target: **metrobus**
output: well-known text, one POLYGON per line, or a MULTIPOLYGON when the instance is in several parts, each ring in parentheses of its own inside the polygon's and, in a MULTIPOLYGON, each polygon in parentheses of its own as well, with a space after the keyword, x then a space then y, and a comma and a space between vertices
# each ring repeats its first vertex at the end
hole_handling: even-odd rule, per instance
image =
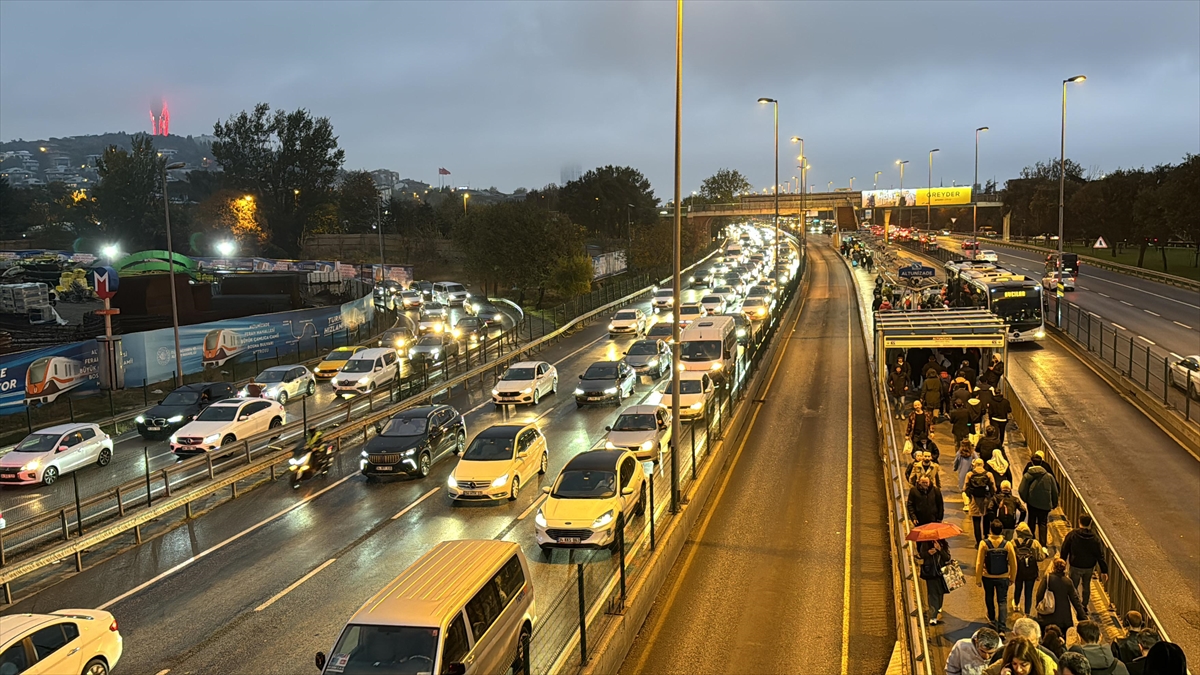
POLYGON ((945 266, 950 285, 951 303, 956 306, 986 308, 1006 323, 1007 341, 1012 342, 1024 342, 1044 339, 1045 335, 1043 286, 1040 281, 1009 271, 996 264, 978 261, 950 261, 945 266))

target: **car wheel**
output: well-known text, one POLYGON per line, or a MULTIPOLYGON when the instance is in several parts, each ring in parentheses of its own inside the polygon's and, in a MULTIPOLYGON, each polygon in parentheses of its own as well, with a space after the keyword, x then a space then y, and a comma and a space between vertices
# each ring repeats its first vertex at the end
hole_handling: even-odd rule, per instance
POLYGON ((278 402, 282 405, 286 405, 288 399, 288 395, 286 391, 281 391, 279 395, 278 402))
POLYGON ((465 433, 460 430, 457 435, 456 443, 454 451, 456 455, 460 455, 464 451, 465 447, 465 433))
POLYGON ((106 663, 101 659, 97 658, 88 662, 83 671, 83 675, 108 675, 109 671, 106 663))
POLYGON ((517 645, 517 653, 513 661, 511 668, 512 675, 530 675, 530 671, 528 667, 524 662, 524 654, 529 651, 529 645, 531 638, 530 630, 527 626, 523 626, 521 630, 517 645))
POLYGON ((427 453, 422 453, 418 462, 418 468, 420 476, 423 478, 429 476, 432 461, 431 456, 427 453))
POLYGON ((646 492, 647 488, 645 483, 643 483, 638 503, 635 508, 635 513, 640 516, 644 514, 646 509, 646 492))
POLYGON ((223 447, 229 444, 236 442, 236 437, 232 434, 227 434, 221 441, 220 447, 224 448, 223 447))
POLYGON ((51 485, 57 480, 59 473, 58 469, 53 466, 49 466, 43 471, 42 483, 47 486, 51 485))
POLYGON ((539 468, 539 475, 546 475, 548 468, 548 453, 543 453, 543 454, 539 468))
POLYGON ((540 401, 540 391, 535 384, 532 399, 533 405, 538 405, 540 401))
POLYGON ((274 417, 269 424, 269 428, 273 429, 278 427, 282 425, 282 420, 278 417, 274 417))
POLYGON ((315 393, 316 385, 314 380, 310 380, 307 387, 307 395, 311 396, 315 393))
POLYGON ((102 448, 97 459, 97 464, 102 467, 107 466, 111 462, 112 454, 112 450, 108 448, 102 448))
POLYGON ((520 480, 518 476, 514 476, 512 480, 509 497, 508 496, 509 501, 515 501, 519 498, 520 480))

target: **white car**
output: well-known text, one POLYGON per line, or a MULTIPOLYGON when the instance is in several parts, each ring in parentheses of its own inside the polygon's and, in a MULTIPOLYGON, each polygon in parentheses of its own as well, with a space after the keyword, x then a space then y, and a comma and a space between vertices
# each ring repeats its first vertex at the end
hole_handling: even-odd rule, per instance
POLYGON ((736 303, 739 298, 738 294, 733 287, 726 285, 721 285, 711 289, 710 293, 719 297, 724 301, 727 307, 731 306, 736 303))
POLYGON ((1170 374, 1171 384, 1185 391, 1189 391, 1189 380, 1191 395, 1195 398, 1200 399, 1200 355, 1191 355, 1170 364, 1170 374))
POLYGON ((555 366, 543 361, 521 362, 510 365, 491 392, 493 403, 498 406, 502 405, 526 403, 538 404, 543 395, 556 393, 558 384, 558 374, 555 366))
POLYGON ((63 474, 92 464, 107 466, 112 459, 113 443, 111 437, 94 424, 71 423, 57 425, 36 431, 28 435, 9 452, 0 458, 0 485, 8 484, 29 485, 38 484, 51 485, 63 474))
MULTIPOLYGON (((704 371, 682 371, 680 375, 680 393, 679 402, 681 419, 693 419, 703 416, 715 393, 715 387, 708 373, 704 371)), ((673 398, 672 383, 669 379, 660 388, 661 398, 659 403, 668 410, 672 410, 673 398)))
POLYGON ((679 322, 681 326, 686 326, 694 321, 707 315, 707 313, 704 308, 700 303, 689 303, 681 305, 679 315, 679 322))
POLYGON ((654 311, 669 311, 673 306, 674 290, 671 288, 656 288, 652 293, 652 298, 651 303, 654 311))
POLYGON ((759 297, 749 297, 742 303, 741 312, 746 318, 752 320, 764 320, 769 316, 771 309, 771 302, 767 298, 759 297))
POLYGON ((548 449, 546 439, 535 424, 501 424, 490 427, 477 434, 460 457, 448 480, 448 491, 451 499, 465 501, 490 501, 506 499, 513 501, 518 498, 521 486, 537 481, 537 475, 544 475, 548 467, 548 449))
POLYGON ((605 448, 611 450, 621 449, 632 451, 640 461, 659 461, 668 451, 671 434, 671 412, 660 405, 634 405, 621 412, 613 425, 606 427, 607 434, 605 448))
POLYGON ((574 456, 562 470, 551 487, 542 488, 549 496, 535 514, 536 539, 544 555, 549 555, 555 547, 580 548, 616 548, 619 542, 617 531, 636 514, 644 514, 646 503, 645 472, 633 453, 626 450, 592 450, 574 456))
POLYGON ((981 260, 991 262, 998 262, 998 254, 993 250, 984 249, 977 252, 975 256, 975 260, 981 260))
POLYGON ((239 396, 243 398, 258 397, 277 400, 281 404, 286 405, 288 399, 303 395, 314 395, 316 388, 315 376, 303 365, 268 367, 239 391, 239 396))
POLYGON ((418 330, 418 334, 426 334, 430 333, 437 334, 443 333, 447 328, 447 319, 443 310, 435 312, 428 312, 429 305, 426 305, 426 309, 422 310, 418 318, 417 326, 418 330))
POLYGON ((639 308, 619 310, 612 318, 608 326, 608 332, 610 336, 623 335, 634 335, 638 337, 644 334, 648 327, 648 320, 646 314, 639 308))
POLYGON ((193 420, 179 429, 170 439, 171 450, 178 456, 193 455, 217 450, 224 446, 282 425, 286 418, 284 408, 279 402, 265 399, 249 399, 236 398, 222 400, 210 405, 193 420))
POLYGON ((46 614, 7 614, 3 620, 3 641, 0 645, 0 675, 72 675, 79 673, 86 675, 107 675, 119 661, 123 651, 123 639, 118 630, 117 622, 111 613, 99 610, 66 609, 46 614))
POLYGON ((715 294, 710 294, 702 297, 700 301, 701 306, 703 307, 707 314, 711 315, 722 314, 726 309, 726 304, 723 296, 715 294))
POLYGON ((360 350, 344 363, 332 380, 334 393, 338 395, 349 395, 369 393, 380 387, 391 384, 399 375, 399 357, 395 349, 385 347, 360 350))

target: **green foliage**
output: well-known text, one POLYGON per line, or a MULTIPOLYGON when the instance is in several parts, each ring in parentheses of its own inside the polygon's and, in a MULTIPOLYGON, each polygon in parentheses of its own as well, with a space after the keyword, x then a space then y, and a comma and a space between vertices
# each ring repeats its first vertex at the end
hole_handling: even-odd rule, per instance
POLYGON ((131 149, 127 151, 116 146, 109 146, 102 154, 98 164, 101 181, 93 190, 97 223, 97 235, 118 243, 126 250, 137 250, 165 243, 164 212, 161 195, 165 159, 159 157, 150 135, 140 134, 133 137, 131 149))
POLYGON ((592 261, 588 256, 581 254, 558 258, 551 269, 548 280, 548 285, 559 297, 566 298, 578 296, 590 292, 592 276, 594 272, 592 261))
POLYGON ((616 167, 609 165, 588 171, 577 180, 569 182, 558 190, 558 208, 574 222, 584 226, 589 234, 612 238, 623 238, 630 225, 653 222, 657 217, 659 201, 654 195, 649 182, 640 171, 629 167, 616 167))
POLYGON ((381 217, 380 195, 369 172, 359 170, 348 172, 344 177, 338 191, 338 216, 342 232, 353 233, 371 233, 377 217, 381 217))
POLYGON ((314 117, 304 108, 289 112, 279 110, 274 112, 264 103, 214 125, 213 155, 224 169, 228 186, 258 196, 261 213, 273 235, 272 240, 290 254, 298 256, 306 232, 328 227, 327 211, 321 206, 335 201, 334 183, 344 159, 344 151, 339 148, 328 118, 314 117))
POLYGON ((739 171, 723 168, 717 171, 714 175, 704 180, 701 185, 700 196, 709 203, 734 203, 742 193, 753 190, 751 184, 739 171))

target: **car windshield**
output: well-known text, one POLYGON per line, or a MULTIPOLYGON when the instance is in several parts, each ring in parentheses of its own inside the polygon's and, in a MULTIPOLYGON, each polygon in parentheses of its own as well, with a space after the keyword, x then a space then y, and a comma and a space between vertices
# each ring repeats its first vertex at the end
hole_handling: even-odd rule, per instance
POLYGON ((656 355, 658 351, 657 343, 650 341, 640 341, 633 344, 627 352, 627 356, 656 355))
POLYGON ((722 298, 718 296, 714 295, 709 295, 702 298, 701 302, 705 304, 717 304, 722 302, 722 298))
POLYGON ((637 315, 635 311, 619 311, 614 315, 614 319, 619 320, 632 320, 637 318, 637 315))
POLYGON ((199 401, 200 393, 195 391, 174 391, 166 396, 162 401, 162 405, 171 406, 182 406, 191 405, 199 401))
POLYGON ((480 319, 471 317, 460 319, 456 325, 456 327, 464 329, 477 329, 481 327, 482 323, 480 319))
POLYGON ((271 383, 284 381, 287 370, 268 370, 262 372, 255 380, 256 382, 263 383, 271 383))
POLYGON ((720 359, 722 354, 721 341, 715 340, 708 341, 686 341, 681 343, 680 350, 680 359, 684 361, 710 361, 720 359))
POLYGON ((381 339, 384 341, 392 341, 407 338, 408 334, 406 330, 388 330, 383 334, 381 339))
POLYGON ((760 298, 751 297, 746 299, 743 303, 743 307, 757 307, 764 306, 765 304, 764 300, 760 298))
POLYGON ((437 653, 439 630, 435 628, 418 627, 365 625, 351 624, 346 628, 329 658, 327 672, 349 675, 415 675, 432 672, 437 653))
POLYGON ((489 437, 477 436, 464 452, 463 459, 470 461, 499 461, 512 459, 513 453, 513 439, 508 437, 489 437))
POLYGON ((464 292, 465 288, 461 284, 453 283, 449 283, 444 286, 446 292, 451 293, 457 293, 464 292))
POLYGON ((234 420, 239 407, 230 405, 232 406, 210 406, 203 411, 196 417, 196 421, 209 422, 226 422, 234 420))
POLYGON ((341 369, 342 373, 365 373, 373 371, 374 359, 351 359, 345 363, 341 369))
MULTIPOLYGON (((701 394, 701 388, 700 381, 695 379, 686 379, 680 381, 680 389, 683 395, 692 394, 701 394)), ((663 393, 666 394, 672 394, 673 390, 672 383, 668 382, 664 388, 663 393)))
POLYGON ((567 469, 561 474, 554 487, 553 496, 559 498, 603 499, 611 497, 615 494, 616 482, 616 475, 614 471, 594 470, 573 470, 567 469))
POLYGON ((442 341, 440 337, 432 336, 426 336, 418 340, 416 344, 417 347, 439 347, 442 345, 442 341))
POLYGON ((405 298, 414 298, 420 296, 420 291, 416 290, 406 290, 401 293, 401 296, 405 298))
POLYGON ((714 292, 722 295, 727 294, 731 294, 734 290, 728 286, 721 286, 714 289, 714 292))
POLYGON ((534 379, 534 369, 523 367, 521 368, 509 368, 501 378, 501 380, 508 381, 529 381, 534 379))
POLYGON ((673 333, 673 326, 669 323, 662 323, 652 326, 647 335, 652 336, 671 336, 673 333))
POLYGON ((659 298, 671 297, 674 293, 673 289, 669 288, 660 288, 654 292, 654 297, 659 298))
POLYGON ((755 286, 749 290, 748 295, 750 297, 757 297, 766 296, 770 294, 770 292, 767 288, 760 286, 755 286))
POLYGON ((639 431, 652 430, 656 429, 656 419, 654 414, 637 414, 627 413, 619 416, 612 427, 612 431, 639 431))
POLYGON ((702 307, 696 306, 685 306, 680 308, 680 314, 683 315, 699 314, 704 311, 702 307))
POLYGON ((615 363, 601 363, 590 366, 584 374, 583 379, 588 380, 616 380, 618 370, 615 363))
POLYGON ((354 350, 343 348, 337 348, 330 352, 325 358, 326 361, 344 361, 349 359, 354 354, 354 350))
POLYGON ((46 434, 36 433, 28 436, 20 442, 17 446, 13 448, 13 452, 22 452, 39 453, 48 451, 54 449, 61 435, 59 434, 46 434))
POLYGON ((402 417, 389 420, 388 424, 380 434, 382 436, 398 436, 402 437, 413 436, 418 436, 425 433, 427 425, 427 417, 402 417))

